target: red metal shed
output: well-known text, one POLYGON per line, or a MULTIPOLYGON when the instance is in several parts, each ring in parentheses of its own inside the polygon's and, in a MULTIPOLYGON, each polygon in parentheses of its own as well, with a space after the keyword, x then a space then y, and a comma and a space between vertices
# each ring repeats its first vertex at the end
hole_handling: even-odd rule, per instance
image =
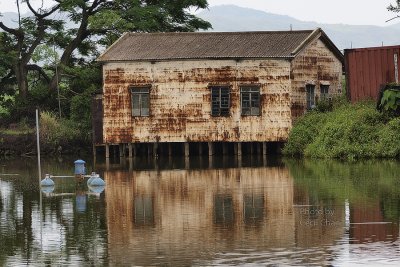
POLYGON ((345 59, 346 84, 347 96, 353 103, 361 100, 370 99, 377 100, 381 87, 388 83, 399 82, 399 64, 400 46, 383 46, 381 47, 362 48, 352 49, 345 49, 344 55, 345 59))

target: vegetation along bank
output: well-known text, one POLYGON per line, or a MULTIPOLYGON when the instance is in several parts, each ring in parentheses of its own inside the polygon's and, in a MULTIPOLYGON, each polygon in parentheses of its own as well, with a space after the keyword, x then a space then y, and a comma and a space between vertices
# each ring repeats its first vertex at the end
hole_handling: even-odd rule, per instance
POLYGON ((315 110, 309 112, 295 123, 283 151, 284 155, 297 156, 302 156, 314 158, 337 158, 348 159, 371 158, 396 158, 400 156, 400 118, 394 115, 393 112, 379 112, 376 108, 376 103, 372 102, 362 102, 355 104, 351 104, 342 99, 335 99, 332 103, 328 104, 320 103, 315 110))

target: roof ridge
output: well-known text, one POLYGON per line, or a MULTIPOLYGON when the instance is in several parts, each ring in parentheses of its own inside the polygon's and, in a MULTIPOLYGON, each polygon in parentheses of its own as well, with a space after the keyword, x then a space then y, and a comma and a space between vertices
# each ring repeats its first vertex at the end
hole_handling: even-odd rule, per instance
POLYGON ((317 28, 316 29, 308 30, 291 30, 283 31, 285 30, 273 31, 274 30, 268 31, 233 31, 231 32, 227 31, 219 32, 215 31, 213 32, 209 31, 193 32, 149 32, 151 33, 145 32, 125 32, 126 34, 131 35, 237 35, 256 34, 277 33, 286 33, 284 34, 291 33, 310 33, 314 32, 317 28))

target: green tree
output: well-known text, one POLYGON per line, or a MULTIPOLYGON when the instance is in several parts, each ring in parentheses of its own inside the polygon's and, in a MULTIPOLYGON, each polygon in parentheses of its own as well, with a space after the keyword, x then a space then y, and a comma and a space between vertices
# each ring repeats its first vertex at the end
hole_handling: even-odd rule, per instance
MULTIPOLYGON (((65 70, 78 62, 91 60, 98 55, 99 48, 111 45, 123 32, 130 31, 136 32, 173 31, 192 31, 210 28, 210 24, 190 13, 193 8, 202 9, 208 6, 207 0, 113 0, 53 0, 47 1, 47 6, 36 7, 37 1, 33 0, 16 0, 19 18, 17 27, 13 28, 7 25, 0 19, 0 28, 3 32, 0 41, 8 43, 0 50, 0 57, 9 62, 0 69, 0 80, 3 84, 14 80, 21 98, 25 101, 29 93, 28 72, 35 71, 45 81, 49 89, 53 90, 57 88, 57 83, 65 70), (57 70, 49 74, 38 64, 32 62, 35 52, 44 44, 53 47, 60 53, 60 58, 57 63, 57 70), (20 9, 23 5, 30 10, 30 15, 26 17, 22 16, 20 9), (11 59, 5 59, 4 55, 9 55, 11 59)), ((0 83, 0 90, 5 87, 0 83)))

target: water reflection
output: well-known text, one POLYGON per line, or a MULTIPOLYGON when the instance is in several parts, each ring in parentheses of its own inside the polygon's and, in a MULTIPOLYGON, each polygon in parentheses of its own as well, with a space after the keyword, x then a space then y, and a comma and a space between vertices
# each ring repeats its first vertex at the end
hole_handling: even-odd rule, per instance
MULTIPOLYGON (((156 165, 154 159, 128 160, 120 159, 114 161, 94 164, 88 163, 87 168, 97 172, 106 180, 106 187, 91 189, 84 183, 78 186, 73 179, 55 178, 54 191, 44 193, 40 210, 40 192, 34 162, 3 162, 0 171, 0 266, 39 265, 98 265, 124 266, 129 265, 150 266, 216 266, 251 265, 320 266, 324 265, 343 266, 355 265, 359 263, 374 266, 383 264, 397 266, 400 262, 399 240, 400 188, 397 175, 400 171, 400 163, 391 161, 345 163, 330 161, 277 160, 254 157, 242 161, 242 167, 238 167, 233 159, 226 158, 222 161, 192 160, 189 164, 183 159, 161 159, 156 165), (1 173, 18 173, 20 176, 1 176, 1 173)), ((66 160, 60 162, 48 161, 44 163, 44 171, 56 175, 65 175, 73 172, 73 165, 66 160)))

